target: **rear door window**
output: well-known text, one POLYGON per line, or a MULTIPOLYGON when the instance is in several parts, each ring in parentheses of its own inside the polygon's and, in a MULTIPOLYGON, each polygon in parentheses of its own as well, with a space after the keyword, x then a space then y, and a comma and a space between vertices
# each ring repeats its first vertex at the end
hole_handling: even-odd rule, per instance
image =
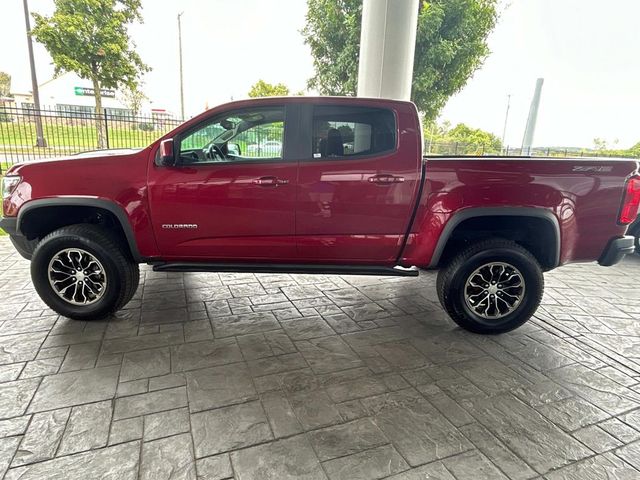
POLYGON ((313 143, 312 150, 314 159, 333 158, 350 158, 381 154, 392 151, 396 148, 396 120, 394 114, 391 110, 365 107, 341 106, 315 106, 313 116, 313 143))

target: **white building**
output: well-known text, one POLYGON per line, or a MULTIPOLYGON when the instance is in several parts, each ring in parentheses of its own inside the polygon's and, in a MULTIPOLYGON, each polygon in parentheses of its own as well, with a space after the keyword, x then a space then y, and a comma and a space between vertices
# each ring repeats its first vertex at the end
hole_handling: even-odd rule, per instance
MULTIPOLYGON (((74 73, 65 73, 39 85, 41 108, 48 110, 54 110, 63 114, 79 115, 95 113, 95 103, 94 90, 90 81, 82 79, 74 73)), ((132 112, 123 94, 117 90, 109 89, 102 89, 102 105, 108 115, 118 117, 127 117, 132 116, 132 112)), ((171 117, 174 116, 160 106, 153 105, 153 101, 145 100, 142 105, 138 115, 160 117, 171 117)), ((23 108, 34 108, 32 93, 12 92, 14 107, 23 108)))

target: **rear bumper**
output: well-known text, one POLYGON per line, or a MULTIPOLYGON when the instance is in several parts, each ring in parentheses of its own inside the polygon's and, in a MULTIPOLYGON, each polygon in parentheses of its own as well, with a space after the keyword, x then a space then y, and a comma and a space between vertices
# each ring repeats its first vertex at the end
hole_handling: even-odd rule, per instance
POLYGON ((0 227, 8 234, 12 236, 19 235, 19 233, 17 230, 17 218, 13 217, 0 217, 0 227))
POLYGON ((616 264, 621 261, 626 254, 633 254, 635 250, 635 237, 629 235, 611 239, 597 262, 603 266, 611 266, 616 264))

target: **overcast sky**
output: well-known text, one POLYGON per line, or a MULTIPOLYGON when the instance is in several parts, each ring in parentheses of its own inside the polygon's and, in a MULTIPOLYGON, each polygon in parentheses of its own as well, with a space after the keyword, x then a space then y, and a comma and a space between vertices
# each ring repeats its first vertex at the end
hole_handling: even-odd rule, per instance
MULTIPOLYGON (((520 146, 536 78, 545 77, 535 145, 591 147, 595 137, 603 137, 612 144, 616 138, 623 149, 640 141, 640 0, 511 0, 489 41, 492 54, 462 92, 451 98, 440 119, 486 129, 501 137, 508 93, 513 95, 506 139, 507 144, 520 146)), ((285 83, 294 91, 304 89, 312 70, 312 60, 300 34, 306 10, 306 0, 142 0, 145 24, 132 27, 132 34, 142 58, 153 70, 146 76, 145 91, 157 107, 179 112, 178 52, 176 14, 183 10, 183 39, 186 112, 189 116, 232 98, 244 98, 252 84, 259 79, 285 83)), ((0 31, 0 69, 13 75, 13 91, 31 91, 21 0, 2 0, 3 25, 0 31)), ((53 75, 51 61, 43 47, 36 44, 35 54, 40 84, 53 75)), ((53 0, 30 0, 30 8, 41 13, 51 13, 53 0)))

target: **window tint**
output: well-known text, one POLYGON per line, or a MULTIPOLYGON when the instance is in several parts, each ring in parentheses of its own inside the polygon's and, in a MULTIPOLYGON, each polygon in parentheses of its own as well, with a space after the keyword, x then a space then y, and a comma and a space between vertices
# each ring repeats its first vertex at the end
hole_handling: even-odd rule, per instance
POLYGON ((313 158, 346 157, 369 155, 394 150, 396 143, 396 123, 394 113, 389 110, 363 107, 315 106, 313 120, 313 158))
POLYGON ((249 161, 259 159, 282 159, 283 151, 284 121, 284 107, 265 107, 231 112, 216 117, 199 128, 183 137, 180 142, 180 159, 183 164, 249 161))

